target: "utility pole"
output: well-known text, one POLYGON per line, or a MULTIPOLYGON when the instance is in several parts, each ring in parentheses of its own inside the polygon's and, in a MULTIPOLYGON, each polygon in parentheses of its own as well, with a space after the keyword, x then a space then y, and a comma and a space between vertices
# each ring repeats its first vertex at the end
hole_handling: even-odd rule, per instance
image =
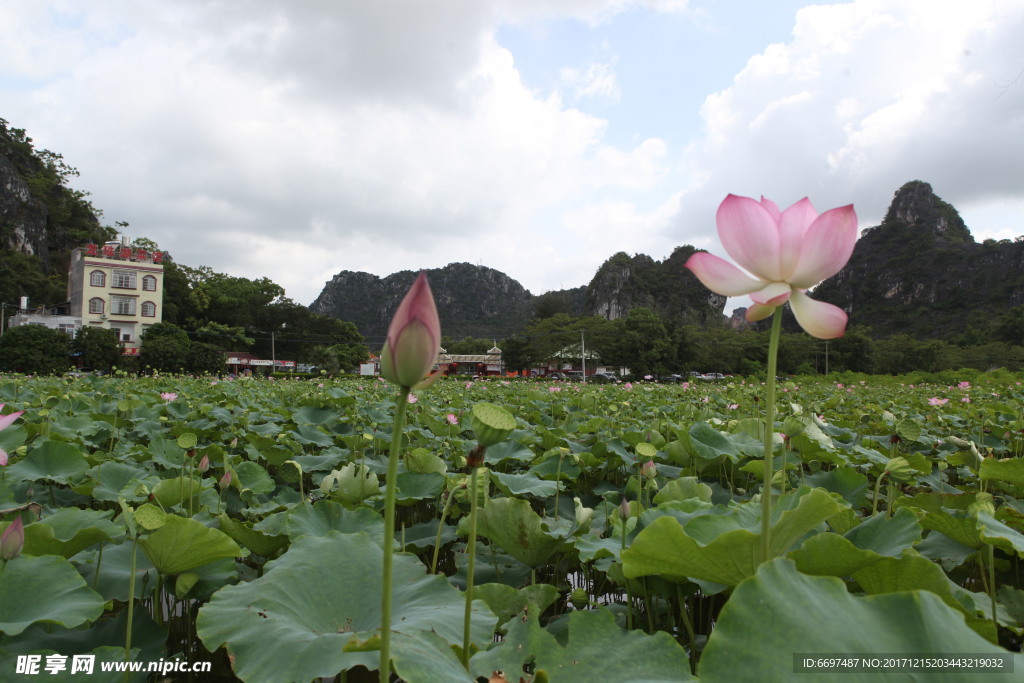
POLYGON ((586 380, 586 373, 585 350, 584 331, 582 330, 580 331, 581 339, 581 358, 582 376, 582 380, 585 384, 586 380))

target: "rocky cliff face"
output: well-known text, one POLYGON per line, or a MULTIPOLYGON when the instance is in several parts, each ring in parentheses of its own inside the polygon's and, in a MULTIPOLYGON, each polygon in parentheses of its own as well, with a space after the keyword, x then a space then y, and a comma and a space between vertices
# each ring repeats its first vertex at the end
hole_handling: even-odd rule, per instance
POLYGON ((1024 241, 1009 241, 976 243, 955 208, 938 198, 927 183, 913 180, 897 191, 882 224, 864 231, 847 266, 835 276, 819 285, 814 292, 815 298, 842 306, 850 316, 850 324, 869 325, 878 337, 902 333, 929 338, 951 338, 966 331, 970 325, 983 330, 1008 309, 1024 304, 1024 241))
POLYGON ((701 323, 720 318, 727 299, 708 290, 684 267, 686 260, 697 250, 691 246, 678 247, 665 261, 657 261, 642 253, 631 257, 622 252, 614 255, 600 267, 587 288, 585 312, 590 315, 599 315, 608 319, 626 318, 634 308, 647 307, 659 313, 665 320, 686 323, 701 323))
MULTIPOLYGON (((443 334, 457 340, 467 336, 503 338, 522 329, 532 313, 533 296, 516 281, 497 270, 465 263, 453 263, 443 268, 426 270, 443 325, 443 334)), ((341 271, 331 280, 310 307, 313 312, 352 321, 371 344, 383 340, 391 317, 416 276, 414 271, 402 271, 383 278, 363 272, 341 271)))
POLYGON ((65 184, 66 179, 78 172, 65 164, 61 156, 44 150, 36 151, 24 130, 10 127, 0 118, 0 301, 15 301, 20 296, 27 296, 36 304, 58 303, 66 297, 66 273, 70 249, 90 241, 103 241, 115 233, 111 230, 101 227, 91 204, 85 198, 87 194, 69 189, 65 184))

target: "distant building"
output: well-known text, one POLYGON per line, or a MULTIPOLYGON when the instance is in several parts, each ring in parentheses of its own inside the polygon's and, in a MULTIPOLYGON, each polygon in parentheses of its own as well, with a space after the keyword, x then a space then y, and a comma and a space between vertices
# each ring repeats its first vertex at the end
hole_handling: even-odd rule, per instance
POLYGON ((109 242, 103 245, 91 244, 72 250, 68 279, 68 303, 31 312, 24 310, 10 319, 11 327, 26 324, 41 325, 64 331, 73 337, 81 326, 114 329, 126 355, 139 354, 141 335, 146 328, 162 321, 163 291, 163 252, 132 248, 125 237, 119 242, 109 242))

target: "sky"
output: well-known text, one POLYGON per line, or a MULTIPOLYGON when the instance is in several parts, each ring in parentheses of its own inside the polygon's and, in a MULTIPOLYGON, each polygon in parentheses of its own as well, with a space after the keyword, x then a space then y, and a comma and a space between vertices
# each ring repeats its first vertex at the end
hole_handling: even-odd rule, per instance
POLYGON ((819 211, 853 203, 862 229, 879 223, 898 187, 921 179, 960 211, 976 239, 1012 239, 1024 233, 1024 3, 1016 0, 862 0, 816 5, 790 0, 284 0, 261 2, 193 0, 0 0, 0 117, 79 170, 74 187, 90 194, 106 225, 127 221, 126 235, 154 240, 179 263, 248 278, 269 277, 296 302, 310 305, 333 275, 343 270, 387 274, 465 261, 501 270, 535 294, 587 284, 602 263, 618 251, 664 259, 685 243, 725 256, 716 235, 715 210, 727 193, 770 198, 783 207, 808 196, 819 211))

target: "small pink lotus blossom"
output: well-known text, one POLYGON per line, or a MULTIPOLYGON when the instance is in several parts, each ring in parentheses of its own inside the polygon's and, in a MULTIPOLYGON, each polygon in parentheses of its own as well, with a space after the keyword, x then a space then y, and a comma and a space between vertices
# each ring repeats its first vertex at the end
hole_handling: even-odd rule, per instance
POLYGON ((945 405, 950 400, 947 398, 943 398, 933 397, 928 399, 929 405, 938 406, 945 405))
POLYGON ((732 404, 728 405, 728 409, 731 410, 735 410, 739 408, 739 405, 734 403, 735 404, 732 404))
POLYGON ((689 389, 690 387, 690 383, 688 382, 683 382, 680 386, 684 389, 689 389))
POLYGON ((647 480, 654 479, 657 475, 657 467, 653 460, 649 460, 641 466, 641 476, 647 480))
POLYGON ((469 389, 470 388, 473 386, 473 382, 471 381, 467 381, 465 384, 465 388, 469 389))
POLYGON ((968 403, 972 402, 969 396, 965 396, 961 398, 961 402, 968 403))
POLYGON ((626 390, 630 390, 634 387, 633 386, 631 382, 626 382, 623 386, 626 390))
POLYGON ((5 560, 10 560, 16 557, 21 551, 23 547, 25 538, 23 524, 20 515, 11 522, 0 536, 0 559, 5 560))
POLYGON ((958 384, 958 388, 963 389, 968 389, 972 386, 971 385, 969 381, 962 381, 958 384))
POLYGON ((774 202, 763 198, 759 201, 729 194, 717 211, 718 233, 724 248, 735 261, 753 277, 723 259, 706 252, 697 252, 685 264, 708 289, 725 296, 749 295, 755 303, 745 311, 747 320, 753 322, 767 318, 788 301, 799 324, 812 336, 824 339, 840 338, 845 332, 847 315, 841 308, 809 298, 805 291, 840 271, 851 257, 858 235, 856 215, 851 205, 830 210, 819 215, 806 197, 782 212, 774 202))
POLYGON ((454 414, 450 413, 446 415, 446 417, 447 422, 451 425, 457 425, 458 421, 457 417, 454 414))
POLYGON ((561 387, 560 387, 553 386, 548 388, 549 392, 553 392, 552 393, 561 391, 561 387))
POLYGON ((409 393, 407 397, 407 400, 409 404, 414 404, 418 402, 418 400, 417 396, 411 393, 409 393))
POLYGON ((652 375, 651 375, 647 374, 649 375, 644 375, 644 379, 646 380, 650 380, 653 378, 652 375))
POLYGON ((163 392, 160 394, 160 398, 168 402, 176 400, 179 396, 175 393, 171 392, 163 392))

